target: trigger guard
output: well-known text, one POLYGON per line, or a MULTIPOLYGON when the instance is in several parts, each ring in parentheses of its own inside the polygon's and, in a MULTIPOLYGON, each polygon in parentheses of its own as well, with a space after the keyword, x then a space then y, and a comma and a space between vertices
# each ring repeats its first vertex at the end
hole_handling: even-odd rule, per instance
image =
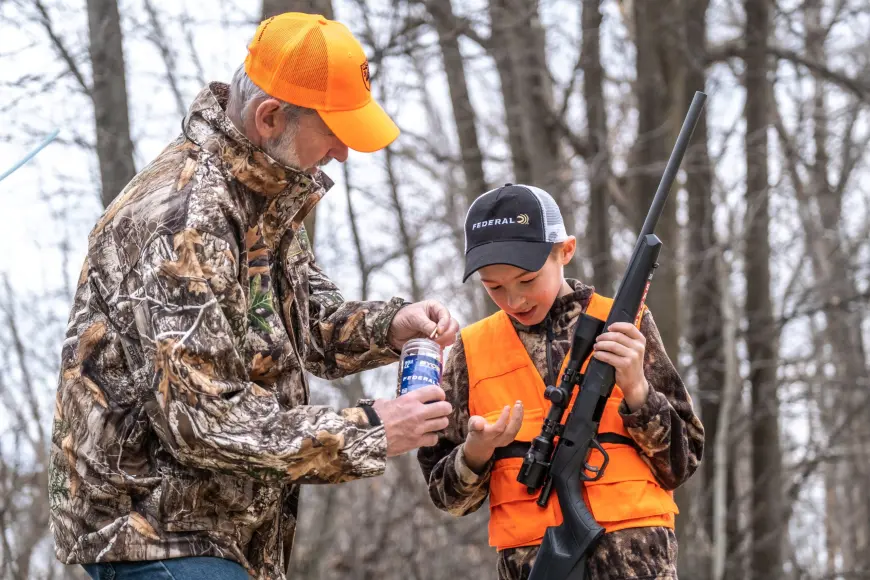
POLYGON ((599 466, 591 466, 587 463, 584 463, 584 468, 581 474, 581 480, 588 482, 592 482, 600 480, 603 476, 606 468, 609 462, 609 456, 597 439, 593 438, 590 443, 590 445, 601 453, 603 458, 603 463, 599 466), (586 471, 593 473, 594 476, 587 475, 586 471))

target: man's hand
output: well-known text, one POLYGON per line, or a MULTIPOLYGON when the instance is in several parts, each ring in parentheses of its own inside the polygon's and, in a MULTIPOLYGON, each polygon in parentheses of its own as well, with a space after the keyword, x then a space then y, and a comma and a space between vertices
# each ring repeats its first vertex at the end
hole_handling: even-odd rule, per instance
POLYGON ((400 455, 422 446, 434 446, 438 440, 436 432, 445 429, 449 423, 448 417, 452 411, 452 405, 445 401, 445 393, 440 386, 426 386, 391 400, 378 400, 372 405, 386 429, 387 447, 387 457, 400 455))
POLYGON ((643 365, 646 339, 637 327, 630 323, 620 322, 611 325, 608 330, 597 337, 593 353, 594 357, 615 367, 616 382, 623 392, 626 403, 631 411, 635 412, 643 406, 647 399, 649 390, 649 386, 644 375, 643 365))
POLYGON ((452 318, 447 308, 435 300, 427 300, 402 307, 396 314, 389 329, 388 338, 390 343, 396 350, 400 350, 407 341, 414 338, 431 338, 443 347, 449 346, 455 341, 459 328, 458 322, 452 318))
POLYGON ((473 416, 469 418, 468 431, 463 451, 466 464, 474 471, 479 473, 493 455, 496 449, 507 445, 514 440, 521 427, 524 413, 522 402, 518 400, 512 408, 506 405, 495 424, 489 424, 482 416, 473 416))

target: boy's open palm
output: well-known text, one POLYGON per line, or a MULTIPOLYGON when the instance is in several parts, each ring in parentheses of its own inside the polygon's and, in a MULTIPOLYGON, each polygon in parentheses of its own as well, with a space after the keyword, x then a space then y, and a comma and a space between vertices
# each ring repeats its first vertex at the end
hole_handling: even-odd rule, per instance
POLYGON ((465 462, 474 470, 479 470, 490 459, 497 448, 505 446, 511 443, 519 432, 523 418, 523 407, 521 401, 517 401, 513 407, 505 406, 501 414, 495 423, 490 424, 481 416, 471 416, 468 423, 468 432, 464 446, 465 462))

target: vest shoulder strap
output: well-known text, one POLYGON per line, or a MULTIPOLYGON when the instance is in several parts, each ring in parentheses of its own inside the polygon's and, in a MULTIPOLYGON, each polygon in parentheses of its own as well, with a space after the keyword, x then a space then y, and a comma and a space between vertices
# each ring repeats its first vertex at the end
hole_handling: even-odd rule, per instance
POLYGON ((593 293, 586 308, 585 313, 590 316, 598 320, 606 321, 611 309, 613 302, 612 298, 605 297, 597 293, 593 293))
MULTIPOLYGON (((507 445, 496 449, 494 453, 494 461, 511 458, 524 458, 530 447, 530 443, 523 441, 513 441, 507 445)), ((602 444, 610 444, 623 445, 631 447, 639 453, 643 452, 639 446, 632 438, 616 433, 606 432, 604 433, 599 433, 597 437, 598 442, 602 444)))
MULTIPOLYGON (((593 293, 587 306, 585 313, 590 316, 598 320, 606 321, 612 307, 614 300, 611 298, 605 297, 596 293, 593 293)), ((646 305, 644 304, 634 324, 639 328, 642 318, 647 309, 646 305)))

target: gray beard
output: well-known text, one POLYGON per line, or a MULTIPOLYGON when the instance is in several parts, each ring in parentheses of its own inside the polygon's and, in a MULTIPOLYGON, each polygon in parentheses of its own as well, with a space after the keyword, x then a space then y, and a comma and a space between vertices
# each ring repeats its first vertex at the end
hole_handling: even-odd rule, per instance
MULTIPOLYGON (((288 131, 277 138, 267 141, 264 148, 265 152, 273 158, 285 165, 299 171, 304 171, 308 169, 302 167, 295 153, 293 145, 296 133, 292 131, 288 131)), ((332 157, 327 155, 318 161, 314 167, 321 167, 332 161, 332 157)))

